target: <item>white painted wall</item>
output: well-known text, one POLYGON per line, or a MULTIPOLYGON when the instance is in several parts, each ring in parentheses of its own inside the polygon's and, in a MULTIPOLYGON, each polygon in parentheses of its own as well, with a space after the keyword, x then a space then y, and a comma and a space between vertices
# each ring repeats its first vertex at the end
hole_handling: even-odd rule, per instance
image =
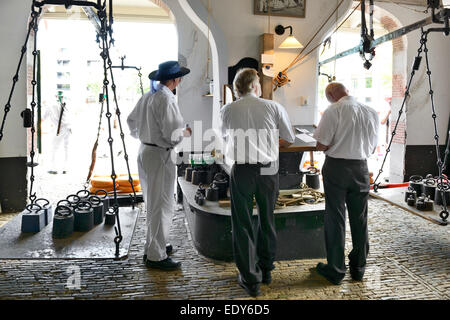
MULTIPOLYGON (((438 116, 438 127, 441 145, 446 144, 447 130, 450 114, 450 92, 449 88, 450 78, 450 61, 449 57, 450 51, 450 36, 446 37, 441 33, 433 33, 429 35, 429 40, 427 45, 429 50, 430 64, 435 95, 436 112, 438 116)), ((407 106, 407 112, 406 116, 407 126, 407 145, 432 145, 435 143, 434 138, 434 127, 431 115, 431 106, 428 92, 429 92, 428 78, 426 72, 426 68, 425 59, 423 59, 420 70, 416 74, 412 85, 411 98, 407 106)), ((377 5, 387 10, 397 17, 401 23, 405 26, 426 18, 426 14, 414 12, 389 3, 377 3, 377 5)), ((413 62, 420 44, 419 42, 421 34, 420 29, 407 35, 407 72, 409 80, 413 62)), ((440 27, 436 23, 425 28, 434 27, 440 27)), ((420 6, 415 8, 423 10, 420 6)))
MULTIPOLYGON (((164 0, 175 14, 179 38, 180 58, 185 61, 192 71, 179 88, 180 106, 186 121, 192 125, 195 120, 202 121, 204 130, 216 126, 218 109, 220 105, 220 94, 222 85, 227 82, 227 67, 235 64, 243 57, 252 57, 259 60, 260 35, 267 32, 273 33, 276 24, 293 25, 294 34, 303 44, 307 43, 334 8, 339 1, 321 0, 307 1, 306 18, 271 17, 271 29, 268 29, 268 17, 253 15, 253 0, 212 0, 212 16, 210 22, 211 34, 215 42, 219 64, 215 72, 219 74, 219 81, 216 80, 216 94, 214 99, 201 96, 208 91, 205 82, 207 39, 205 29, 207 21, 207 0, 185 0, 197 16, 197 23, 187 16, 179 1, 173 0, 164 0)), ((30 8, 28 0, 0 1, 0 39, 2 46, 0 65, 0 115, 3 116, 3 108, 9 93, 19 54, 26 32, 27 20, 30 8)), ((294 124, 310 124, 316 122, 317 68, 317 53, 311 55, 304 63, 292 69, 289 75, 292 80, 291 84, 277 90, 273 98, 284 105, 290 114, 294 124), (309 107, 299 107, 301 95, 309 98, 309 107)), ((450 42, 440 34, 432 34, 429 45, 432 58, 431 65, 435 86, 437 110, 439 118, 439 134, 445 138, 450 108, 450 99, 448 91, 450 59, 447 58, 450 47, 450 42)), ((427 93, 425 73, 421 71, 418 75, 414 93, 408 108, 408 144, 433 144, 431 116, 429 106, 425 106, 427 93)), ((26 156, 26 131, 22 128, 20 114, 26 103, 25 66, 23 68, 13 101, 13 107, 9 116, 4 140, 0 144, 0 157, 26 156)), ((286 36, 275 35, 275 70, 283 70, 297 54, 297 50, 282 51, 278 46, 286 36)), ((394 14, 405 25, 421 19, 425 15, 412 12, 391 4, 379 3, 379 5, 394 14)), ((408 73, 417 48, 414 44, 418 44, 419 32, 408 34, 408 73)), ((311 45, 317 44, 334 25, 334 18, 311 45)), ((352 1, 346 0, 338 14, 340 18, 349 8, 352 1)))
MULTIPOLYGON (((275 60, 274 69, 282 72, 299 53, 299 49, 288 50, 278 49, 279 44, 287 37, 289 30, 282 36, 276 35, 274 29, 279 23, 284 26, 292 25, 294 36, 305 46, 340 1, 332 0, 310 0, 306 2, 306 18, 271 17, 270 31, 268 25, 268 16, 254 15, 254 0, 211 0, 212 17, 225 35, 228 57, 227 66, 236 65, 243 57, 251 57, 260 60, 260 36, 264 33, 275 33, 275 60)), ((294 68, 288 74, 291 80, 290 84, 278 89, 274 94, 274 100, 285 106, 294 124, 312 124, 316 122, 317 65, 317 51, 302 63, 294 68), (300 107, 300 96, 309 97, 309 107, 300 107)), ((332 29, 336 20, 334 16, 305 52, 321 41, 328 31, 332 29)), ((345 0, 338 12, 339 19, 347 12, 351 5, 351 1, 345 0)), ((203 4, 207 7, 208 0, 203 0, 203 4)))
MULTIPOLYGON (((0 3, 0 41, 1 45, 0 56, 0 122, 4 114, 4 107, 8 99, 12 84, 12 79, 16 71, 21 49, 23 45, 26 35, 28 18, 30 14, 30 0, 24 0, 6 1, 2 0, 0 3)), ((4 158, 9 157, 25 157, 27 152, 26 145, 26 131, 22 125, 22 119, 20 115, 27 103, 26 90, 26 57, 24 57, 19 76, 19 81, 16 86, 14 95, 11 103, 12 107, 8 115, 3 139, 0 143, 0 157, 4 158)))

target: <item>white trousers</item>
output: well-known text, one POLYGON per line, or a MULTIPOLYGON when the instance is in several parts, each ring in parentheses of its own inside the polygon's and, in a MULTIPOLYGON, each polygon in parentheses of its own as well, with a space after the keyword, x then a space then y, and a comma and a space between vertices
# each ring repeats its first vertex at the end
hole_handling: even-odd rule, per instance
POLYGON ((176 167, 171 158, 171 152, 161 148, 149 146, 142 144, 140 147, 138 157, 138 171, 147 212, 147 236, 144 251, 147 255, 147 259, 151 261, 160 261, 167 258, 166 249, 166 243, 168 243, 170 230, 172 222, 174 198, 174 192, 176 173, 176 167))
POLYGON ((51 159, 51 169, 55 171, 67 171, 67 167, 69 158, 69 149, 70 139, 72 134, 70 128, 69 130, 61 130, 59 137, 55 135, 53 138, 52 144, 53 151, 51 159))

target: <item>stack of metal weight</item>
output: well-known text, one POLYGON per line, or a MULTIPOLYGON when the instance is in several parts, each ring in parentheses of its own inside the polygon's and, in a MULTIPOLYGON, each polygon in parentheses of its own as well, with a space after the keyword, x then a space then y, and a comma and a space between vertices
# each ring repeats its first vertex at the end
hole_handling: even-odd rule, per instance
POLYGON ((24 233, 37 233, 41 231, 44 227, 48 225, 52 218, 53 213, 53 209, 50 203, 47 199, 41 198, 34 201, 34 202, 26 206, 25 210, 22 212, 22 216, 21 231, 24 233))
POLYGON ((445 196, 446 204, 450 204, 450 188, 449 181, 443 181, 437 177, 433 177, 432 175, 428 175, 424 178, 418 175, 410 176, 409 186, 408 189, 405 193, 405 201, 409 206, 413 206, 422 211, 434 211, 434 205, 443 206, 443 195, 445 196))
POLYGON ((115 215, 112 211, 109 205, 108 193, 104 190, 98 190, 95 194, 91 194, 88 190, 80 190, 75 194, 71 194, 64 199, 58 202, 54 214, 52 236, 57 239, 68 238, 75 232, 87 232, 94 228, 94 226, 104 223, 107 225, 115 225, 115 215))

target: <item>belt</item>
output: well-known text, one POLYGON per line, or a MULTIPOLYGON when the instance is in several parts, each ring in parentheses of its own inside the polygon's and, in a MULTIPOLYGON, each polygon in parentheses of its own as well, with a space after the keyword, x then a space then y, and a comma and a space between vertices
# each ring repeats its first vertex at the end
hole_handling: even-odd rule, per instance
POLYGON ((352 159, 336 158, 328 156, 325 157, 328 158, 331 160, 343 161, 352 163, 363 162, 367 162, 367 159, 352 159))
POLYGON ((262 167, 266 168, 271 167, 272 163, 273 162, 271 162, 264 164, 259 162, 255 163, 239 163, 236 161, 235 160, 234 165, 242 166, 257 167, 262 167))
POLYGON ((144 145, 156 147, 163 149, 166 149, 164 150, 168 151, 173 149, 173 147, 169 147, 167 148, 159 146, 155 144, 149 143, 145 143, 143 142, 144 145))

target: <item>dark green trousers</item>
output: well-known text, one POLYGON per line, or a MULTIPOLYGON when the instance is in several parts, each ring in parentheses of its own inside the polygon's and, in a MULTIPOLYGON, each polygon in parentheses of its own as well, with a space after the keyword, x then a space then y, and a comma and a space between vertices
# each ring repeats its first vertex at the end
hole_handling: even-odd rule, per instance
POLYGON ((369 245, 367 221, 368 205, 368 200, 370 188, 370 179, 366 160, 354 160, 338 159, 327 157, 322 170, 324 184, 325 200, 324 230, 327 255, 328 269, 338 278, 343 278, 346 272, 345 257, 344 253, 345 249, 345 233, 346 210, 347 208, 352 239, 352 249, 348 257, 350 268, 364 273, 367 257, 369 250, 369 245))
POLYGON ((248 164, 235 164, 232 169, 230 179, 232 233, 233 251, 236 264, 244 281, 251 284, 261 282, 262 276, 261 270, 273 270, 276 251, 276 233, 273 213, 278 195, 279 187, 279 181, 278 174, 272 175, 261 175, 261 166, 248 164), (255 196, 258 212, 258 216, 253 216, 253 197, 255 196))

